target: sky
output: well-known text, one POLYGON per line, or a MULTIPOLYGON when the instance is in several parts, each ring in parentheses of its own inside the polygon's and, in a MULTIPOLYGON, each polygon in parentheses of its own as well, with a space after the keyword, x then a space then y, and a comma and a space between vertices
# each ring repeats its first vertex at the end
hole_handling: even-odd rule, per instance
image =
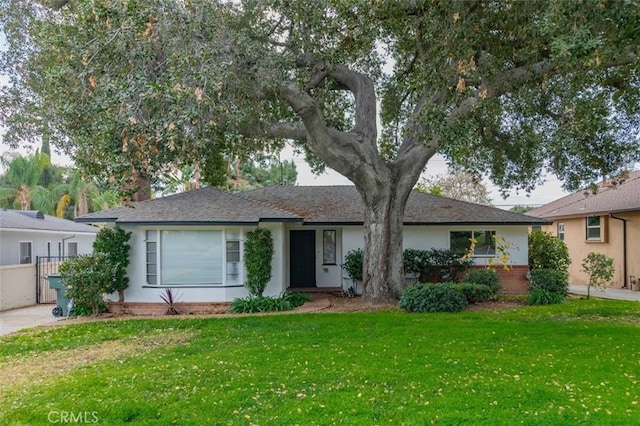
MULTIPOLYGON (((499 192, 498 188, 493 185, 485 177, 484 182, 490 192, 490 197, 494 206, 508 209, 516 205, 528 205, 539 206, 550 202, 569 194, 562 190, 560 181, 554 176, 549 176, 544 184, 535 189, 531 194, 527 195, 523 193, 518 194, 514 192, 507 199, 503 199, 499 192)), ((312 173, 310 168, 306 163, 303 157, 295 155, 292 149, 286 148, 281 155, 282 160, 293 160, 296 166, 298 174, 297 185, 351 185, 352 183, 346 178, 333 170, 329 169, 321 175, 317 176, 312 173)), ((422 176, 425 177, 447 174, 447 165, 444 158, 440 156, 435 156, 428 163, 425 171, 422 176)))

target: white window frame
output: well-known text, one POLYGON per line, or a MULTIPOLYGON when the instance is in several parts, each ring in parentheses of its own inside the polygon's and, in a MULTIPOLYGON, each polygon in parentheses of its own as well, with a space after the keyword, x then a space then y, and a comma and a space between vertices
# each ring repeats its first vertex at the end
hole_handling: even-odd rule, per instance
POLYGON ((145 230, 145 277, 147 285, 158 286, 160 285, 159 268, 158 269, 159 261, 159 245, 158 240, 159 234, 159 230, 145 230), (154 244, 154 251, 149 250, 150 244, 154 244), (149 262, 149 255, 152 254, 153 262, 149 262), (152 279, 149 277, 155 277, 152 279))
POLYGON ((19 264, 32 264, 33 262, 33 242, 31 241, 19 241, 19 248, 18 252, 19 256, 19 264), (27 245, 28 243, 28 256, 23 256, 23 244, 27 245))
POLYGON ((586 223, 586 241, 602 241, 602 234, 603 230, 602 225, 602 218, 599 216, 591 216, 586 218, 585 225, 586 223), (590 231, 597 229, 598 233, 597 237, 590 236, 590 231), (598 221, 597 225, 590 225, 590 219, 597 219, 598 221))
POLYGON ((557 236, 559 240, 564 241, 565 237, 565 223, 561 222, 557 224, 557 236))
POLYGON ((156 229, 147 229, 144 236, 145 248, 144 254, 145 258, 145 279, 146 285, 156 287, 213 287, 236 286, 244 286, 244 274, 243 249, 243 230, 208 229, 196 230, 156 229), (219 231, 221 240, 221 263, 220 267, 222 272, 222 277, 212 277, 211 282, 187 283, 166 283, 163 274, 163 264, 162 260, 163 244, 163 232, 169 232, 172 231, 218 232, 219 231), (238 242, 238 262, 228 262, 229 253, 226 246, 228 242, 238 242), (231 271, 232 267, 229 263, 237 263, 237 271, 231 271), (154 263, 148 256, 153 256, 154 263), (155 251, 151 250, 155 246, 155 251))
POLYGON ((323 265, 336 265, 337 259, 337 231, 334 229, 327 229, 323 231, 323 265))
POLYGON ((243 252, 242 254, 243 245, 241 239, 232 238, 234 239, 225 239, 225 246, 224 260, 225 268, 225 284, 230 285, 243 285, 243 273, 242 269, 243 263, 243 252), (237 244, 237 249, 230 250, 229 243, 237 244), (237 254, 237 260, 229 260, 231 254, 237 254))
POLYGON ((67 249, 66 256, 69 257, 77 257, 78 255, 78 242, 76 241, 68 241, 67 244, 67 249), (75 245, 75 254, 70 254, 72 253, 71 248, 72 244, 75 245))

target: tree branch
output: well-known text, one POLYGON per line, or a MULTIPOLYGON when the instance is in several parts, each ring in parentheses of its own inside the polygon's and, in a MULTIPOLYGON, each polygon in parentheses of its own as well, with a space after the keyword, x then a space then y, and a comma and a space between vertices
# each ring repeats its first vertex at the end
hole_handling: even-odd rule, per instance
POLYGON ((343 65, 333 66, 314 60, 310 55, 306 54, 300 56, 297 61, 297 66, 311 68, 313 71, 312 81, 307 85, 306 90, 310 90, 317 87, 322 87, 326 78, 331 78, 341 85, 345 87, 354 95, 355 101, 355 125, 353 132, 359 134, 362 138, 375 146, 377 143, 377 125, 376 96, 374 83, 369 77, 361 73, 354 71, 343 65))
POLYGON ((268 125, 264 131, 264 133, 267 137, 288 139, 300 141, 306 141, 308 135, 307 131, 301 123, 295 123, 281 122, 279 123, 275 123, 268 125))

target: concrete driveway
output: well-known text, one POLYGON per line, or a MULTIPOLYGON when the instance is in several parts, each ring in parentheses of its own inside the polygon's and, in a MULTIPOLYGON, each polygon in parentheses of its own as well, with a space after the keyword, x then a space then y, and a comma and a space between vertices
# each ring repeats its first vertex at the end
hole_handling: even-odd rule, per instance
MULTIPOLYGON (((603 289, 591 288, 590 293, 590 297, 621 300, 636 301, 640 301, 640 291, 632 291, 628 289, 616 288, 607 287, 603 289)), ((569 285, 569 293, 580 295, 587 295, 587 286, 569 285)))
POLYGON ((54 323, 61 319, 61 317, 54 317, 51 310, 56 306, 53 304, 42 304, 0 312, 0 336, 7 335, 22 329, 29 328, 54 323))

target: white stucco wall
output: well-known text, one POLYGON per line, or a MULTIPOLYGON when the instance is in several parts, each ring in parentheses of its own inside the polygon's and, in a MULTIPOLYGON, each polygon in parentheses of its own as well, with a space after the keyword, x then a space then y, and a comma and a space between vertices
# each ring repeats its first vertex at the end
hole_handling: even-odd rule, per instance
POLYGON ((20 242, 31 242, 32 252, 32 262, 34 264, 37 256, 60 256, 69 254, 68 249, 69 243, 77 243, 78 250, 78 254, 89 254, 93 251, 92 247, 96 234, 92 233, 81 233, 75 232, 63 233, 56 231, 50 231, 42 230, 36 231, 17 229, 0 229, 0 266, 5 265, 15 265, 20 264, 20 242), (50 250, 47 249, 49 244, 50 250))
MULTIPOLYGON (((451 231, 486 230, 495 230, 497 235, 502 236, 507 244, 511 246, 509 250, 511 255, 509 263, 513 265, 528 265, 528 231, 526 226, 491 226, 481 227, 459 226, 406 226, 404 230, 403 241, 404 250, 408 248, 426 250, 434 248, 449 249, 450 245, 449 235, 451 231)), ((351 250, 364 247, 364 239, 361 227, 346 227, 342 229, 343 241, 343 258, 351 250)), ((489 258, 477 257, 473 259, 477 265, 486 265, 489 258)))
POLYGON ((0 266, 0 311, 34 305, 36 301, 35 281, 36 269, 34 264, 27 264, 25 265, 16 265, 0 266))
MULTIPOLYGON (((289 231, 299 229, 314 230, 316 234, 316 287, 332 287, 341 286, 346 289, 353 285, 341 266, 344 262, 344 258, 348 251, 364 247, 364 239, 362 226, 338 226, 306 227, 295 224, 271 223, 261 223, 260 226, 271 230, 274 243, 274 257, 272 263, 272 277, 263 294, 270 296, 278 296, 289 287, 289 231), (336 265, 323 265, 323 230, 336 230, 336 265)), ((523 226, 499 226, 487 227, 451 226, 407 226, 404 235, 404 248, 426 249, 437 248, 449 249, 449 232, 457 230, 494 230, 512 246, 510 264, 515 265, 526 265, 528 256, 527 251, 527 228, 523 226)), ((131 243, 131 263, 128 271, 130 282, 124 298, 128 302, 162 302, 160 296, 166 287, 158 286, 149 286, 146 281, 146 231, 150 229, 171 230, 182 229, 223 231, 223 239, 226 231, 240 232, 243 240, 247 232, 256 228, 252 227, 162 227, 158 228, 140 227, 125 227, 126 230, 132 232, 131 243)), ((180 302, 229 302, 238 297, 247 297, 248 291, 244 285, 223 285, 216 286, 172 286, 181 294, 180 302)), ((479 257, 474 259, 477 265, 486 264, 488 259, 479 257)), ((111 300, 117 300, 117 295, 110 295, 111 300)), ((243 284, 247 271, 243 271, 243 284)), ((356 289, 361 292, 361 288, 356 289)))

